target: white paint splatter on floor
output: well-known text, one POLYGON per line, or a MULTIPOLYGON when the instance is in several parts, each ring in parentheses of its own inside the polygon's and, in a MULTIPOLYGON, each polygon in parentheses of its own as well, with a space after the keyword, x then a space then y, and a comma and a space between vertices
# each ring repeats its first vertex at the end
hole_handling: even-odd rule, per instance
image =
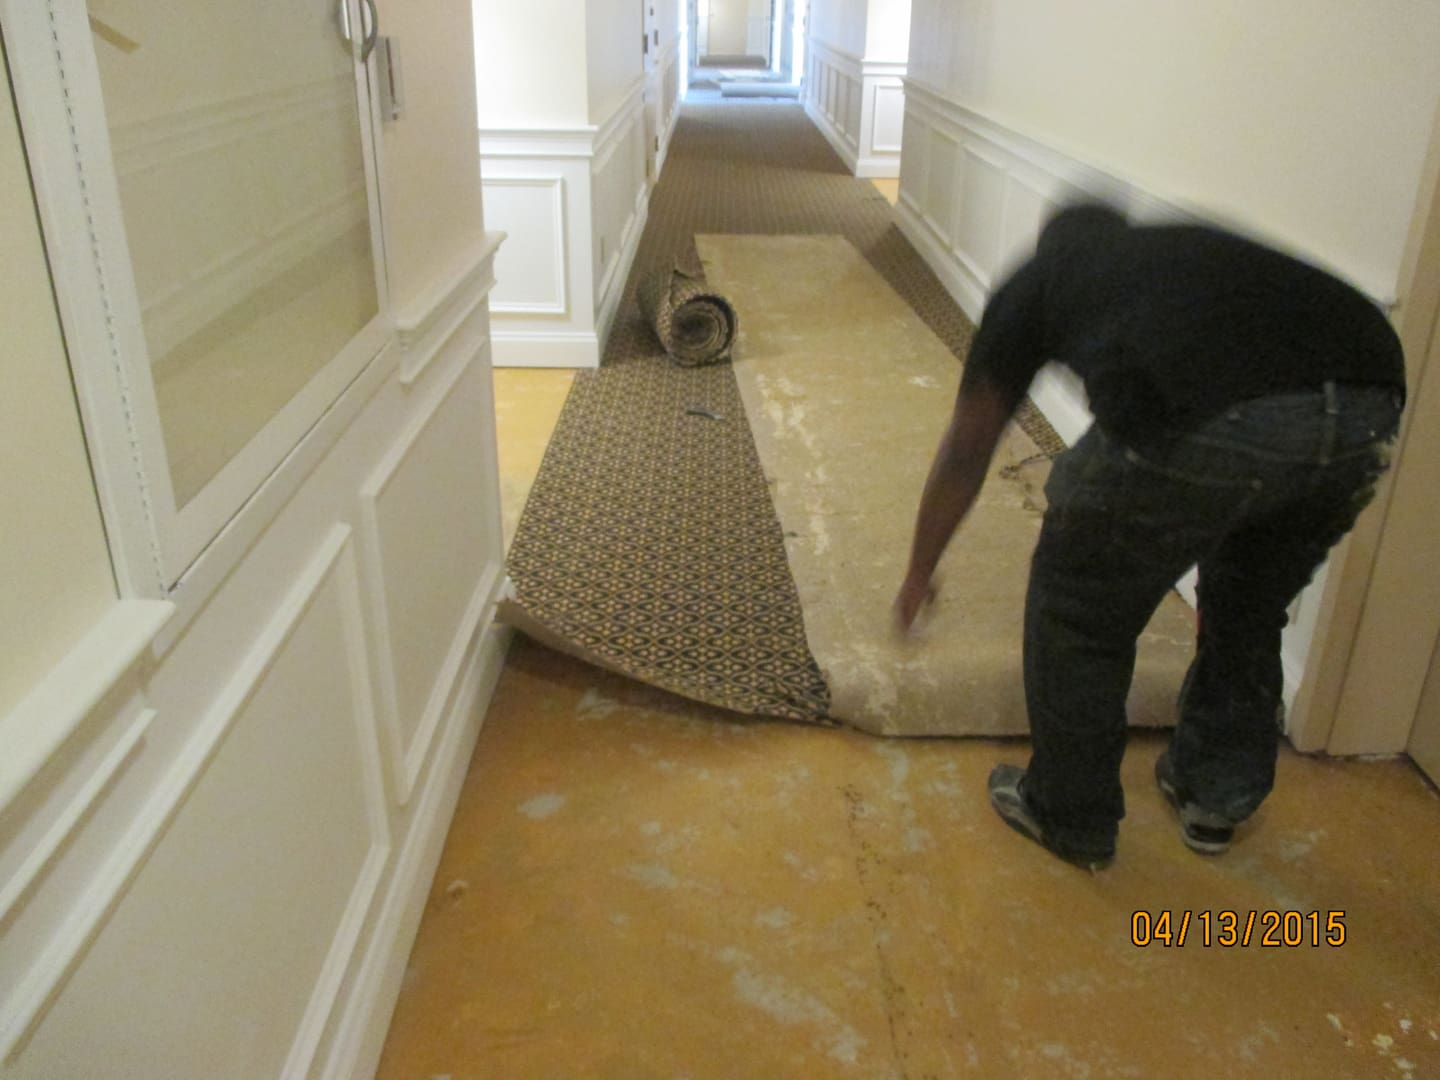
POLYGON ((794 915, 783 908, 775 908, 757 915, 754 922, 758 925, 777 930, 786 930, 794 923, 794 915))
POLYGON ((786 1025, 811 1025, 819 1029, 817 1042, 829 1057, 848 1066, 855 1066, 868 1040, 838 1016, 821 1000, 772 973, 759 970, 751 958, 735 948, 725 948, 715 955, 717 959, 733 969, 732 984, 737 998, 786 1025))
POLYGON ((563 808, 567 804, 567 799, 564 795, 557 793, 545 793, 536 796, 521 804, 518 809, 524 815, 534 820, 541 820, 552 816, 563 808))

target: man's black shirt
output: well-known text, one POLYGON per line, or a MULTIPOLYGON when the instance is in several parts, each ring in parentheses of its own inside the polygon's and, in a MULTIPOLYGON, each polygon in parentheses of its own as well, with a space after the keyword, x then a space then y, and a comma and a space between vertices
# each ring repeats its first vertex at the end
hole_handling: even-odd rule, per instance
POLYGON ((1360 292, 1320 269, 1233 234, 1201 225, 1132 226, 1107 211, 1086 207, 1063 211, 1045 228, 1036 255, 994 292, 966 362, 965 383, 983 379, 1017 405, 1039 368, 1052 359, 1069 367, 1083 379, 1097 424, 1123 441, 1144 442, 1186 428, 1238 402, 1270 394, 1321 387, 1328 380, 1404 388, 1403 358, 1398 338, 1382 312, 1360 292))

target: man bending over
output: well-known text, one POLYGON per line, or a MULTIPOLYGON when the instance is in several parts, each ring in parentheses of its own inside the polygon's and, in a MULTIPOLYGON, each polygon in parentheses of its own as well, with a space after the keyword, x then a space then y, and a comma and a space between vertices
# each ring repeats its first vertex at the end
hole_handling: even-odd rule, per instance
POLYGON ((1064 363, 1083 380, 1096 423, 1056 461, 1046 487, 1048 506, 1032 563, 1025 611, 1023 668, 1033 754, 1027 769, 998 764, 988 780, 992 805, 1007 823, 1068 861, 1096 869, 1112 860, 1124 804, 1119 776, 1127 728, 1125 709, 1138 636, 1163 597, 1190 567, 1198 564, 1200 623, 1195 656, 1181 691, 1176 732, 1155 767, 1158 785, 1178 811, 1183 840, 1198 853, 1226 851, 1235 825, 1254 813, 1273 786, 1282 684, 1280 645, 1289 605, 1371 498, 1398 426, 1404 395, 1403 357, 1397 337, 1381 311, 1355 289, 1313 267, 1225 231, 1194 225, 1137 226, 1106 206, 1080 205, 1060 211, 1041 232, 1036 254, 993 294, 969 353, 954 411, 922 494, 907 575, 896 600, 897 622, 907 630, 933 591, 931 578, 941 553, 975 499, 1002 430, 1045 361, 1064 363))

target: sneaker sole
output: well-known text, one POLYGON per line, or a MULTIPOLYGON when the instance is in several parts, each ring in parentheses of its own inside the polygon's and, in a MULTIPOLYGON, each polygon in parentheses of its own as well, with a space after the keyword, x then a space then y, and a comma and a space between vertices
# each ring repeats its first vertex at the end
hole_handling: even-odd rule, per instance
POLYGON ((992 791, 988 794, 990 803, 1002 821, 1017 833, 1035 842, 1055 856, 1072 865, 1095 872, 1106 868, 1114 862, 1114 854, 1094 857, 1079 855, 1057 849, 1048 842, 1040 826, 1021 808, 1015 807, 1010 800, 992 791))
POLYGON ((1209 841, 1190 835, 1183 821, 1183 812, 1178 793, 1172 784, 1157 777, 1157 784, 1169 803, 1182 818, 1179 824, 1179 833, 1186 846, 1196 853, 1204 855, 1217 855, 1227 853, 1230 847, 1230 841, 1209 841))

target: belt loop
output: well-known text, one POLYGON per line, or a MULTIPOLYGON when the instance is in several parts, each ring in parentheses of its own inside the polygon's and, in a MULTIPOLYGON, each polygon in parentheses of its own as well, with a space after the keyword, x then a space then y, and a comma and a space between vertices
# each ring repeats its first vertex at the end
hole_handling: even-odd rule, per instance
POLYGON ((1327 416, 1337 416, 1339 412, 1338 400, 1336 384, 1334 380, 1326 380, 1323 386, 1325 405, 1325 412, 1327 416))

